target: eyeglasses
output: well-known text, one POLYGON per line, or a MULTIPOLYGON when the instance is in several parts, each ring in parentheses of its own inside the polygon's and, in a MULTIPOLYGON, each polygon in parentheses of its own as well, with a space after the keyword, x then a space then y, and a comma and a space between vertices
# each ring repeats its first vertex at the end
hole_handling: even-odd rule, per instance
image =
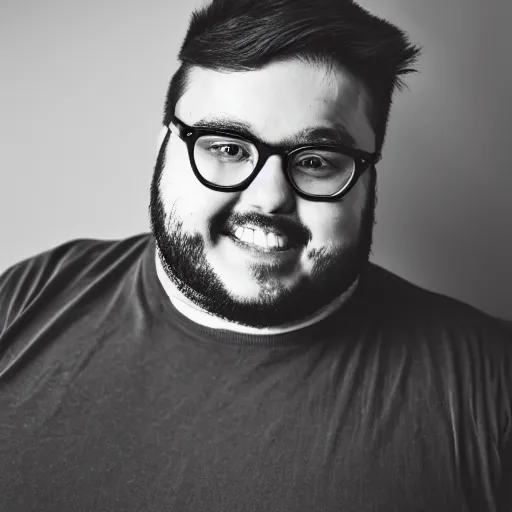
POLYGON ((289 150, 279 146, 270 145, 225 131, 199 127, 190 127, 173 115, 171 120, 177 129, 179 137, 186 143, 191 166, 196 177, 205 186, 216 191, 235 192, 245 190, 259 173, 270 156, 279 155, 283 160, 286 178, 299 196, 315 201, 334 201, 339 199, 350 190, 365 171, 380 160, 380 154, 367 152, 341 145, 305 145, 289 150))

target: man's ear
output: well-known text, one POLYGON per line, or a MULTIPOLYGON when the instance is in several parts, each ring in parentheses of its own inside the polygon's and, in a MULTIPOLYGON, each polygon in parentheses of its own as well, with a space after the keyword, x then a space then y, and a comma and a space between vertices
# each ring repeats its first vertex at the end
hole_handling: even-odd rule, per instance
POLYGON ((163 126, 159 134, 157 142, 157 156, 159 152, 166 135, 169 128, 165 126, 163 126))

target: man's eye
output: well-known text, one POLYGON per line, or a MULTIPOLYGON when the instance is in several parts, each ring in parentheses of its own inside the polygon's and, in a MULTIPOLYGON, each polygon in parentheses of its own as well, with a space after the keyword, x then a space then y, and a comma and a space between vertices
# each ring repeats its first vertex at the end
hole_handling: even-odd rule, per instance
POLYGON ((307 168, 312 168, 314 169, 323 167, 326 164, 320 158, 316 157, 308 157, 301 159, 298 163, 299 166, 307 168))
POLYGON ((240 146, 235 144, 224 144, 222 145, 212 145, 210 148, 211 151, 219 156, 235 159, 240 159, 249 156, 247 152, 240 146))

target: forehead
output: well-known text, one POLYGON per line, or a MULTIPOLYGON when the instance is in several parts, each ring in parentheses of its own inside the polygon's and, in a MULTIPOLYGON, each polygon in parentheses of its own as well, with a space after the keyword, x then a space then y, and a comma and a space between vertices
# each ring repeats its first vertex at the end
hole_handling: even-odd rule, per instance
POLYGON ((375 149, 375 137, 368 115, 370 108, 370 100, 365 88, 357 79, 344 69, 310 64, 298 61, 286 61, 271 64, 259 70, 243 72, 221 72, 195 67, 191 71, 186 89, 176 106, 176 115, 186 123, 192 125, 207 117, 216 116, 242 122, 250 126, 253 133, 266 142, 274 143, 293 136, 304 129, 320 127, 332 127, 340 123, 356 142, 359 148, 372 153, 375 149))

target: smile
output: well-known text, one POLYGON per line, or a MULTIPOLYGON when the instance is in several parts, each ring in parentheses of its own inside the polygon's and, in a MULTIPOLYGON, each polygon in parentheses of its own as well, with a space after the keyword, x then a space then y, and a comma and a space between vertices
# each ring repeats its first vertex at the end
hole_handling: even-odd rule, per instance
POLYGON ((271 232, 266 232, 257 228, 239 227, 233 235, 236 240, 249 245, 256 246, 264 250, 276 251, 285 251, 291 247, 287 239, 284 237, 271 232))

